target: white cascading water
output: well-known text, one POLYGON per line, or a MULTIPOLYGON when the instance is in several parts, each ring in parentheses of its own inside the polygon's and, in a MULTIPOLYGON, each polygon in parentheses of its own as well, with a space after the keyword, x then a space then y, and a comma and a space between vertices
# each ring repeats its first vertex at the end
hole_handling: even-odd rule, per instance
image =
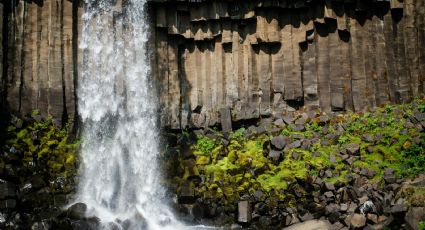
POLYGON ((160 184, 159 166, 157 161, 158 151, 157 114, 157 98, 151 81, 147 50, 148 30, 148 21, 145 14, 146 0, 127 0, 122 8, 119 0, 86 0, 86 7, 83 19, 83 27, 81 47, 84 52, 84 66, 79 91, 79 111, 83 122, 82 147, 82 174, 76 201, 85 203, 88 207, 87 216, 95 216, 101 219, 102 228, 108 229, 114 226, 123 229, 176 229, 181 227, 163 201, 164 192, 160 184))

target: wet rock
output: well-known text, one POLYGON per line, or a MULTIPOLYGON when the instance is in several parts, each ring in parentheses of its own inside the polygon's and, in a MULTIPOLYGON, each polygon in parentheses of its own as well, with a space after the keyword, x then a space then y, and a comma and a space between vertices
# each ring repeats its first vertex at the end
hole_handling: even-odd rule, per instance
POLYGON ((231 230, 236 229, 243 229, 243 227, 241 225, 237 224, 232 224, 230 227, 231 230))
POLYGON ((31 226, 31 230, 49 230, 50 228, 50 226, 48 222, 46 221, 42 221, 40 222, 36 222, 31 226))
POLYGON ((281 150, 285 147, 287 143, 284 137, 280 135, 279 136, 273 137, 271 141, 272 148, 273 147, 277 149, 277 150, 281 150))
POLYGON ((358 155, 360 150, 360 146, 358 144, 354 143, 350 143, 346 148, 347 153, 351 155, 358 155))
POLYGON ((77 203, 75 204, 74 204, 70 207, 67 209, 66 214, 67 217, 73 219, 83 219, 87 210, 87 205, 83 203, 77 203))
MULTIPOLYGON (((90 218, 88 218, 83 220, 79 220, 73 221, 71 223, 73 229, 95 230, 96 230, 99 228, 99 224, 100 222, 98 218, 94 217, 90 218)), ((136 228, 140 225, 142 225, 142 223, 140 222, 136 224, 136 223, 125 220, 122 225, 124 228, 125 229, 142 229, 140 228, 136 228)))
POLYGON ((206 205, 203 204, 199 202, 196 202, 191 208, 191 212, 190 212, 193 218, 197 220, 200 220, 206 216, 207 209, 206 205))
POLYGON ((196 199, 195 198, 194 186, 192 182, 188 181, 184 181, 181 185, 180 187, 180 191, 178 197, 178 203, 181 204, 192 204, 194 203, 196 199))
POLYGON ((11 209, 15 208, 17 203, 16 200, 12 199, 8 199, 6 200, 1 200, 0 203, 0 209, 11 209))
POLYGON ((419 222, 423 220, 425 220, 425 207, 412 207, 406 214, 405 219, 404 219, 406 224, 409 229, 418 230, 419 230, 419 222))
POLYGON ((251 207, 249 201, 239 201, 238 204, 238 222, 243 223, 249 223, 251 220, 252 216, 251 207))
POLYGON ((332 228, 331 224, 327 221, 323 220, 310 220, 308 221, 296 224, 293 225, 289 227, 283 228, 283 230, 328 230, 332 229, 332 228))
POLYGON ((261 216, 258 221, 260 225, 264 227, 265 228, 269 227, 270 226, 272 222, 270 217, 266 216, 261 216))
POLYGON ((6 181, 0 179, 0 199, 2 199, 14 197, 16 196, 16 185, 10 182, 6 181))
POLYGON ((355 214, 352 215, 350 219, 350 225, 353 227, 357 228, 361 228, 365 226, 366 224, 366 217, 364 215, 355 213, 355 214))

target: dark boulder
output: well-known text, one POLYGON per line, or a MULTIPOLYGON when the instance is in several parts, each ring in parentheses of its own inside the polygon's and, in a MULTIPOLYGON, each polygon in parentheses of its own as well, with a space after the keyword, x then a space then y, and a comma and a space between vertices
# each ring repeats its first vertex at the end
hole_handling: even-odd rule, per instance
POLYGON ((282 150, 286 145, 287 144, 286 139, 282 136, 278 135, 280 136, 273 137, 271 141, 271 143, 272 147, 273 147, 278 150, 282 150))
POLYGON ((85 216, 87 209, 87 205, 83 203, 77 203, 73 205, 67 209, 66 214, 66 215, 68 218, 77 220, 85 218, 85 216))

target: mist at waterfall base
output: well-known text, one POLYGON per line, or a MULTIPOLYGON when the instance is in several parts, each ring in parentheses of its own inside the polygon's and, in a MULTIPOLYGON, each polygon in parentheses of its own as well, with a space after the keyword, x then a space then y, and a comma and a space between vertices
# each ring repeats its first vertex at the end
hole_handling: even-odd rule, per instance
POLYGON ((76 202, 86 203, 88 208, 86 215, 99 217, 103 229, 187 229, 176 220, 165 204, 164 199, 165 193, 160 184, 160 175, 158 161, 157 99, 150 74, 149 63, 147 59, 148 21, 144 12, 146 0, 127 0, 124 6, 116 6, 112 4, 121 5, 115 1, 105 0, 94 1, 86 0, 83 18, 83 29, 80 47, 83 51, 83 70, 79 87, 79 112, 83 122, 82 141, 82 173, 76 198, 76 202))

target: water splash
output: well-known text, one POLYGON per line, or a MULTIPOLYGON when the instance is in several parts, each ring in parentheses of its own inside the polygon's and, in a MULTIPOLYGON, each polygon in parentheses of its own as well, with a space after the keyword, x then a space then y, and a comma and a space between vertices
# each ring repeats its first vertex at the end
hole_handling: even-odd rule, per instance
POLYGON ((82 174, 76 201, 86 203, 89 209, 87 215, 99 217, 106 229, 112 226, 128 229, 177 229, 182 227, 163 202, 164 192, 159 183, 160 178, 157 159, 158 152, 157 111, 157 98, 151 81, 147 50, 148 30, 148 21, 145 14, 146 0, 128 0, 123 3, 112 0, 86 0, 81 46, 84 53, 84 62, 79 91, 79 111, 83 122, 82 167, 82 174))

